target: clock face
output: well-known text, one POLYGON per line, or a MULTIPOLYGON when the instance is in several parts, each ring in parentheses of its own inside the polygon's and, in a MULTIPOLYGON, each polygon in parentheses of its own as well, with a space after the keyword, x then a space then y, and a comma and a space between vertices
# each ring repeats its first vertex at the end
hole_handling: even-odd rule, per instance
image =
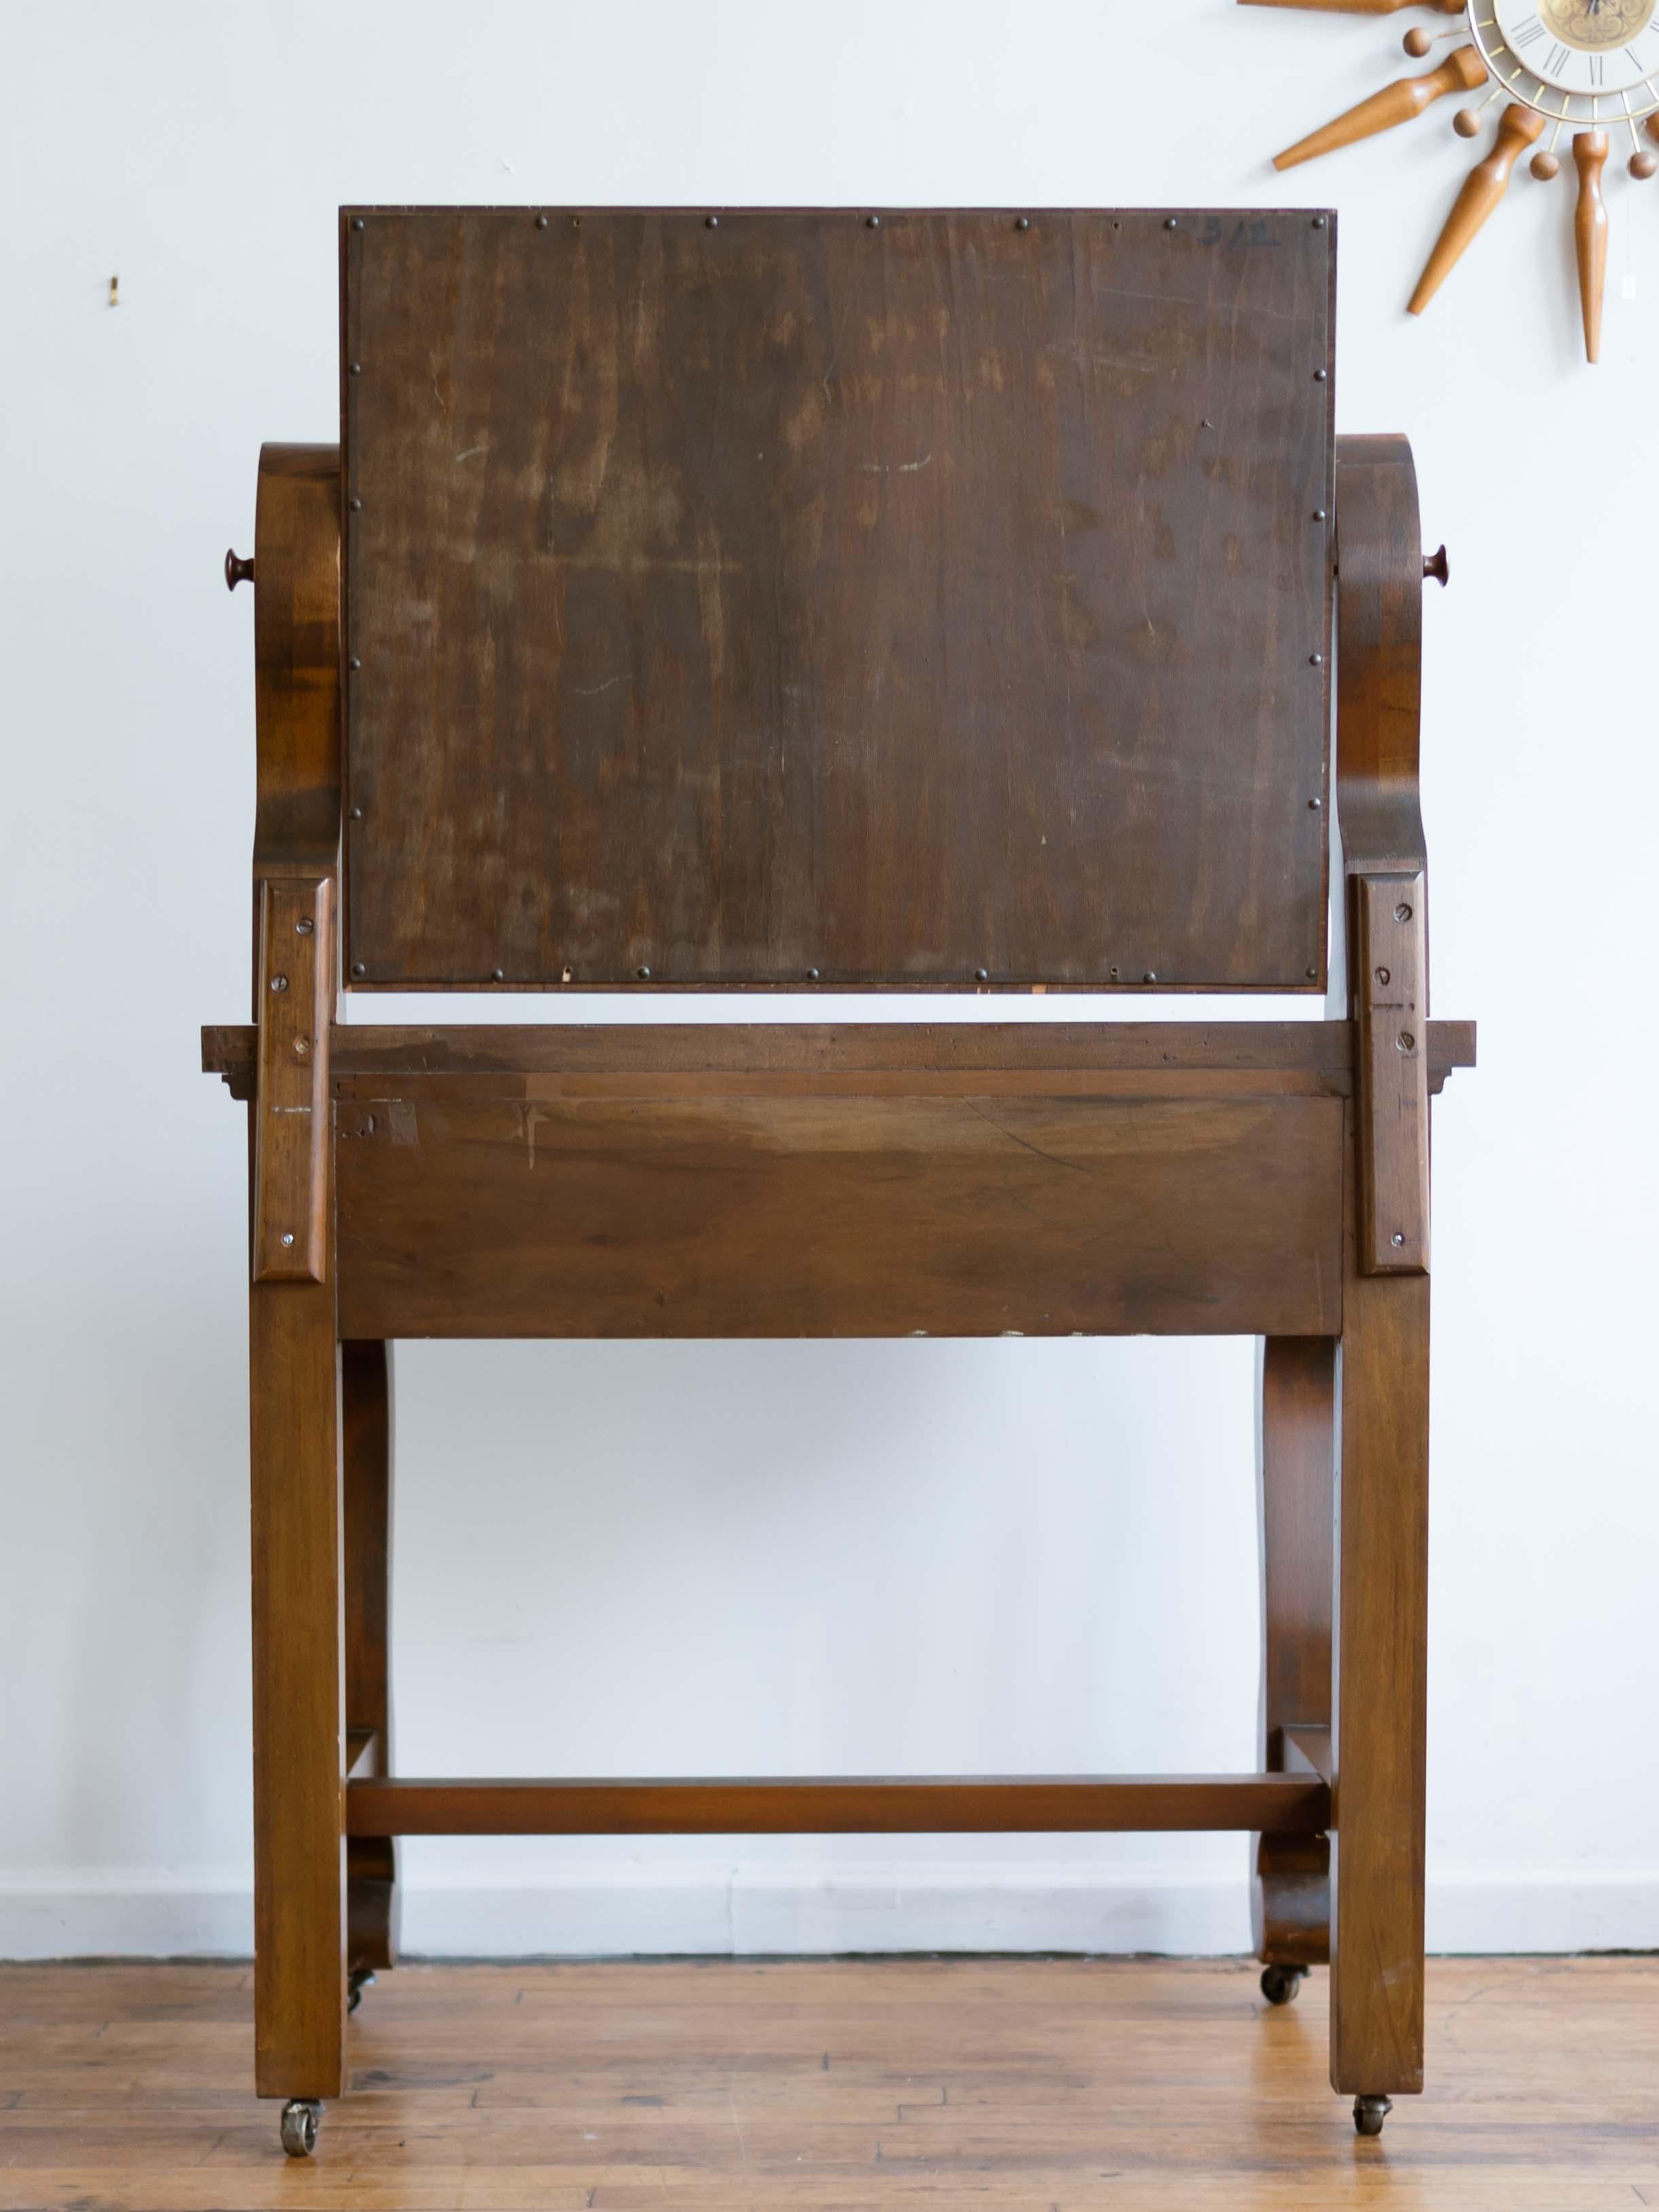
POLYGON ((1659 0, 1471 0, 1470 19, 1474 38, 1498 84, 1512 97, 1548 116, 1584 125, 1619 122, 1659 109, 1659 0))

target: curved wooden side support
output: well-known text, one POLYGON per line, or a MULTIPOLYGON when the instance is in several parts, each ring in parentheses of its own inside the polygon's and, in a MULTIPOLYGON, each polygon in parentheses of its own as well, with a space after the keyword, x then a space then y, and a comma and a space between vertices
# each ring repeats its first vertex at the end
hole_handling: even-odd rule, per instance
POLYGON ((1339 558, 1337 795, 1347 889, 1351 1010, 1358 1028, 1361 1267, 1369 1273, 1422 1273, 1428 1269, 1429 1242, 1425 852, 1419 794, 1423 557, 1414 463, 1403 437, 1339 439, 1337 451, 1339 558))
POLYGON ((1467 178, 1408 305, 1409 313, 1420 316, 1504 197, 1519 155, 1542 133, 1545 118, 1532 109, 1513 101, 1504 111, 1494 147, 1467 178))
POLYGON ((1593 365, 1599 362, 1608 240, 1608 218, 1601 182, 1610 149, 1607 132, 1597 130, 1575 133, 1571 147, 1579 178, 1579 191, 1575 220, 1575 239, 1587 360, 1593 365))
POLYGON ((1486 78, 1486 65, 1474 45, 1460 46, 1444 63, 1424 75, 1403 78, 1373 94, 1273 158, 1273 167, 1280 172, 1410 121, 1448 94, 1472 89, 1486 78))
POLYGON ((1422 594, 1425 573, 1415 467, 1408 440, 1400 435, 1347 436, 1336 441, 1339 562, 1337 790, 1346 870, 1419 872, 1426 859, 1419 798, 1421 691, 1422 594))
POLYGON ((336 446, 268 444, 260 449, 254 563, 258 791, 254 856, 255 874, 333 873, 340 842, 341 732, 339 447, 336 446))

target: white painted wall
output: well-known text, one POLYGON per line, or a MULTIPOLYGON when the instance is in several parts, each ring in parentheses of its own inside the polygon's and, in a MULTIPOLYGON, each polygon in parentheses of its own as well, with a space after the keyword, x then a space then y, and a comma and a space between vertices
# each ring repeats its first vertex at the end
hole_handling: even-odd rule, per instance
MULTIPOLYGON (((1469 153, 1437 118, 1280 183, 1266 154, 1405 66, 1389 23, 1108 0, 550 4, 527 0, 10 4, 0 161, 5 773, 3 899, 3 1534, 0 1538, 0 1952, 245 1948, 249 1938, 242 1114, 194 1069, 199 1021, 242 1018, 252 775, 250 594, 222 594, 223 545, 249 546, 258 441, 335 434, 335 207, 350 201, 1340 204, 1340 423, 1415 438, 1431 543, 1451 541, 1455 589, 1429 599, 1426 763, 1438 1008, 1480 1017, 1482 1062, 1438 1106, 1430 1936, 1454 1948, 1659 1943, 1659 1642, 1652 1629, 1659 1495, 1650 1413, 1655 1052, 1639 981, 1650 966, 1659 192, 1615 177, 1607 357, 1583 369, 1571 321, 1570 190, 1525 179, 1421 328, 1399 309, 1469 153)), ((397 1666, 405 1770, 443 1772, 1218 1767, 1254 1763, 1255 1614, 1250 1345, 408 1346, 400 1352, 397 1666)), ((692 1843, 637 1849, 467 1842, 409 1849, 408 1937, 428 1950, 1016 1946, 1243 1948, 1243 1843, 1226 1838, 692 1843)), ((664 1019, 724 1017, 711 1002, 665 1004, 664 1019)))

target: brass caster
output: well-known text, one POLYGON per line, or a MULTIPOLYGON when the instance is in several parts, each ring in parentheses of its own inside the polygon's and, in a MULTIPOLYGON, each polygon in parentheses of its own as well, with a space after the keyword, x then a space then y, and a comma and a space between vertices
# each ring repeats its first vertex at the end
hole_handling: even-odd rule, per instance
POLYGON ((281 2117, 280 2130, 283 2149, 290 2158, 309 2157, 314 2152, 323 2107, 319 2100, 293 2099, 285 2103, 281 2117))
POLYGON ((1304 1966, 1270 1964, 1262 1970, 1260 1984, 1262 1995, 1270 2005, 1280 2006, 1294 2001, 1308 1970, 1304 1966))
POLYGON ((1358 2095, 1353 2103, 1353 2119, 1356 2130, 1361 2136, 1373 2137, 1381 2136, 1385 2118, 1392 2108, 1391 2100, 1386 2095, 1368 2096, 1358 2095))
POLYGON ((353 1969, 348 1973, 347 1986, 347 2014, 353 2014, 359 2008, 363 1990, 374 1984, 375 1975, 371 1969, 353 1969))

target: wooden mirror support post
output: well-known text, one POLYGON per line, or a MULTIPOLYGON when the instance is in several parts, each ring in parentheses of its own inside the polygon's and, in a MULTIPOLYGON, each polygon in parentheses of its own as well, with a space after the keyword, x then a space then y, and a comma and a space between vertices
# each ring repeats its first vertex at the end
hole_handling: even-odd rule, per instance
POLYGON ((1331 2078, 1367 2136, 1422 2079, 1430 1097, 1474 1054, 1473 1025, 1428 1019, 1425 848, 1417 793, 1424 574, 1412 457, 1400 438, 1333 439, 1330 400, 1334 220, 1306 211, 357 210, 343 215, 343 444, 264 448, 254 556, 225 572, 254 585, 258 772, 250 1027, 204 1030, 203 1063, 249 1103, 257 2084, 301 2156, 346 2076, 347 2013, 395 1953, 399 1835, 1041 1832, 1234 1829, 1254 1835, 1255 1939, 1272 2002, 1329 1960, 1331 2078), (396 1773, 386 1651, 395 1338, 992 1335, 1257 1334, 1264 1642, 1259 1765, 1231 1775, 445 1780, 396 1773), (1325 991, 1330 800, 1339 808, 1349 973, 1345 1018, 1298 1022, 377 1027, 335 1021, 345 988, 1325 991))

